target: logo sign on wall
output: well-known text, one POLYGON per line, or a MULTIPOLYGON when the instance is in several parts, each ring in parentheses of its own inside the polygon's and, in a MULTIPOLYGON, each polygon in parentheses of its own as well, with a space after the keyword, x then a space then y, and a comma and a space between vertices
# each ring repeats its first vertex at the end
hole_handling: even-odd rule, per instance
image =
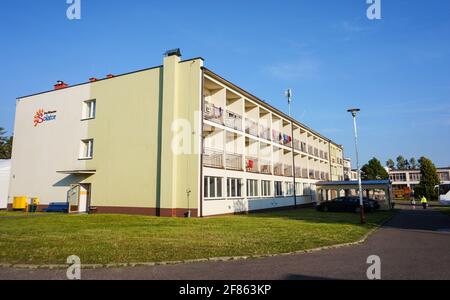
POLYGON ((45 109, 39 109, 36 113, 34 117, 34 126, 36 127, 41 124, 45 122, 52 121, 56 119, 56 115, 57 111, 49 111, 47 112, 43 110, 45 109))

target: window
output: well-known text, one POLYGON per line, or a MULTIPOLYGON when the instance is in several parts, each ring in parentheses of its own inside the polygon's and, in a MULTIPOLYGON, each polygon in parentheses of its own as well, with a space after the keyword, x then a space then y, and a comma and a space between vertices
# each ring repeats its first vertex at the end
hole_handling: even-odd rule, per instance
POLYGON ((271 194, 271 183, 270 181, 262 180, 261 183, 261 195, 264 197, 270 196, 271 194))
POLYGON ((229 198, 236 197, 240 197, 242 196, 241 191, 241 179, 233 178, 228 178, 227 181, 227 194, 229 198))
POLYGON ((297 181, 296 186, 296 192, 297 196, 299 196, 303 195, 302 183, 298 183, 297 181))
POLYGON ((293 183, 291 182, 285 182, 285 186, 286 196, 292 196, 294 195, 293 188, 293 183))
POLYGON ((312 195, 311 188, 310 189, 310 184, 306 183, 304 183, 303 186, 303 195, 308 195, 308 196, 312 195))
POLYGON ((206 176, 204 179, 204 197, 207 198, 221 198, 222 196, 222 178, 218 177, 212 177, 206 176))
POLYGON ((276 196, 283 196, 282 182, 276 181, 274 184, 275 197, 276 196))
POLYGON ((89 101, 85 101, 83 107, 83 119, 93 119, 95 118, 96 110, 96 100, 87 100, 89 101))
POLYGON ((81 159, 92 159, 93 157, 93 139, 87 139, 81 141, 80 158, 81 159))
POLYGON ((248 179, 247 182, 247 197, 253 197, 258 196, 258 180, 252 180, 248 179))

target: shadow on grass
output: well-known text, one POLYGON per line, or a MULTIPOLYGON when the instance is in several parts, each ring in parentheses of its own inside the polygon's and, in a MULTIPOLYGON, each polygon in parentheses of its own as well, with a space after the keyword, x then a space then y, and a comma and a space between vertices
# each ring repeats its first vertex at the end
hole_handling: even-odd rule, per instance
POLYGON ((311 223, 328 224, 342 224, 368 226, 379 226, 396 214, 400 210, 370 212, 366 214, 366 225, 360 225, 360 217, 358 213, 338 212, 320 212, 313 208, 300 208, 298 209, 289 209, 270 212, 255 212, 248 214, 249 217, 260 218, 278 218, 288 220, 294 220, 303 221, 311 223))

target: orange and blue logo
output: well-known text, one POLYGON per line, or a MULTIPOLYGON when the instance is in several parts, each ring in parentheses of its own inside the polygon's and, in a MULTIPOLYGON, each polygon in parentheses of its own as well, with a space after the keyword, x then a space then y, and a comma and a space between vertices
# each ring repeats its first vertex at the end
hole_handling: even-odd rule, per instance
POLYGON ((34 126, 37 127, 38 125, 48 121, 52 121, 56 119, 56 111, 51 111, 45 112, 44 109, 39 109, 36 113, 34 117, 34 126))

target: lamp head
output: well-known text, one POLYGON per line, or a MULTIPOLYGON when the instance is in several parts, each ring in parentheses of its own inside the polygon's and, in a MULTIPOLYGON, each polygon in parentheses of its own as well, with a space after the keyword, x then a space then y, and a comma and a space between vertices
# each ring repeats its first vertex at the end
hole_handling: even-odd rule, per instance
POLYGON ((354 108, 353 109, 349 109, 348 112, 352 114, 353 117, 356 117, 357 113, 360 112, 360 109, 354 108))

